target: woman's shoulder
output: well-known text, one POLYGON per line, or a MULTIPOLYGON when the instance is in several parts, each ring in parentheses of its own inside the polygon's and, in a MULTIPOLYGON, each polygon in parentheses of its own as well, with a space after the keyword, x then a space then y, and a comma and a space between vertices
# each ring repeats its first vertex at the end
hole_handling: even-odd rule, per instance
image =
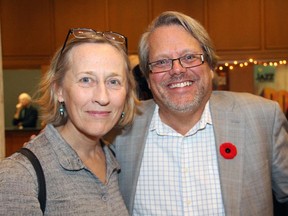
MULTIPOLYGON (((28 182, 33 182, 33 178, 35 177, 35 172, 33 167, 30 161, 23 155, 18 152, 15 152, 15 153, 8 157, 4 159, 0 162, 0 180, 1 184, 7 182, 17 182, 21 181, 28 182)), ((17 186, 17 185, 18 184, 14 185, 17 186)))

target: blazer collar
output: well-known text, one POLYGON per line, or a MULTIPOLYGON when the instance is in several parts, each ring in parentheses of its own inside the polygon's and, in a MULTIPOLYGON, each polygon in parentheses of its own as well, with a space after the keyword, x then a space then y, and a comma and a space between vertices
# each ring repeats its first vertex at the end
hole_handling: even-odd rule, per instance
MULTIPOLYGON (((244 137, 245 125, 240 113, 235 110, 235 103, 234 98, 229 97, 222 94, 213 93, 210 100, 210 107, 217 151, 218 162, 222 195, 226 215, 232 214, 236 216, 240 215, 240 201, 243 172, 243 145, 242 145, 244 137), (226 142, 233 143, 237 149, 237 155, 232 159, 225 159, 220 153, 220 145, 226 142)), ((133 125, 133 131, 138 131, 137 136, 130 137, 121 148, 123 148, 121 152, 129 152, 129 149, 134 149, 134 154, 130 155, 130 160, 134 162, 133 167, 129 172, 132 176, 124 177, 125 181, 129 181, 135 187, 129 188, 128 198, 129 202, 127 204, 131 212, 133 208, 133 202, 136 190, 136 187, 140 170, 148 130, 155 107, 155 103, 151 101, 146 104, 142 110, 146 114, 138 116, 133 125), (146 131, 144 135, 138 132, 144 130, 146 131)))
POLYGON ((219 170, 220 176, 220 181, 223 201, 226 214, 229 215, 233 212, 233 215, 240 215, 240 205, 243 171, 243 154, 244 148, 242 144, 245 138, 245 129, 244 120, 241 116, 241 113, 235 111, 235 103, 234 99, 221 94, 215 94, 213 93, 210 100, 210 105, 215 137, 218 161, 219 170), (229 142, 235 145, 237 149, 237 155, 232 159, 225 159, 220 153, 220 146, 225 142, 229 142))

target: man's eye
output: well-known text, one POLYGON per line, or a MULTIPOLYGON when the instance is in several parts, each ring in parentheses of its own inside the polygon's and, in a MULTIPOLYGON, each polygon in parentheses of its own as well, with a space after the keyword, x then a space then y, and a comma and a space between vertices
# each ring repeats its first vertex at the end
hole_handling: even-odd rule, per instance
POLYGON ((192 60, 196 57, 192 54, 187 54, 189 55, 185 55, 184 58, 184 59, 190 61, 188 60, 192 60))
POLYGON ((164 66, 169 64, 169 59, 164 59, 160 60, 156 62, 155 61, 155 66, 164 66))

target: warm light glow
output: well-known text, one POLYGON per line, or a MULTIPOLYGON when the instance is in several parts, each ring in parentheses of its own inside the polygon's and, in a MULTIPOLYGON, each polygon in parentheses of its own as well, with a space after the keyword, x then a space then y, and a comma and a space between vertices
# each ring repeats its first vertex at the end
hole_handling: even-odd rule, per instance
POLYGON ((267 65, 276 67, 280 65, 285 65, 287 64, 287 60, 283 60, 271 61, 273 60, 267 61, 255 60, 252 58, 250 58, 246 61, 242 61, 236 60, 229 62, 231 63, 226 62, 218 66, 218 70, 223 71, 225 66, 226 67, 230 69, 228 70, 232 70, 238 67, 238 64, 240 68, 247 66, 251 63, 255 65, 262 65, 266 67, 267 65), (232 64, 233 61, 233 66, 232 64))

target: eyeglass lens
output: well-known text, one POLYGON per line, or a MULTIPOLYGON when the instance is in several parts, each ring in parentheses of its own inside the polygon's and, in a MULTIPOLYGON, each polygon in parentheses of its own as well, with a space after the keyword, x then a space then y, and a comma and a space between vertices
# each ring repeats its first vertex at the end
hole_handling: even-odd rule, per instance
POLYGON ((111 31, 103 32, 98 32, 92 29, 84 28, 78 28, 76 29, 70 29, 67 35, 63 46, 61 52, 62 53, 65 47, 68 40, 69 36, 71 33, 73 34, 75 38, 92 38, 98 36, 100 36, 106 38, 107 40, 115 42, 121 44, 125 44, 126 51, 127 49, 127 39, 126 37, 122 35, 111 31))
POLYGON ((174 59, 166 59, 150 63, 150 65, 149 66, 152 73, 159 73, 168 71, 172 69, 173 67, 173 62, 175 61, 179 61, 180 65, 185 68, 190 68, 199 66, 203 64, 204 63, 204 59, 203 54, 194 54, 195 56, 192 60, 190 55, 189 55, 181 57, 174 59))

